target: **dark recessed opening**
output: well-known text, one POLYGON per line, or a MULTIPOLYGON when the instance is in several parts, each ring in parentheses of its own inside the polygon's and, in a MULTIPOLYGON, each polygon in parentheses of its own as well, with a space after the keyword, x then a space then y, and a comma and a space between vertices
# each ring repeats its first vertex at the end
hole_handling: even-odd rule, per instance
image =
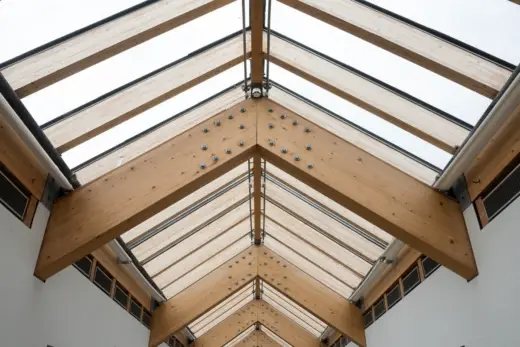
POLYGON ((403 283, 404 294, 406 295, 412 290, 420 283, 420 279, 418 267, 416 266, 410 270, 406 276, 405 275, 402 281, 403 283))
POLYGON ((109 295, 110 295, 110 293, 112 282, 112 276, 110 275, 103 269, 99 266, 97 266, 94 278, 94 282, 95 284, 109 295))
POLYGON ((0 162, 0 204, 4 205, 7 209, 15 215, 18 219, 23 220, 29 200, 30 195, 20 183, 6 170, 0 162))
POLYGON ((399 286, 399 284, 395 284, 386 294, 387 300, 387 304, 389 309, 397 303, 401 298, 401 294, 399 286))
POLYGON ((75 262, 74 265, 78 270, 88 278, 90 278, 90 274, 92 266, 93 261, 90 255, 89 255, 75 262))
POLYGON ((129 295, 127 291, 120 287, 118 283, 117 282, 115 289, 114 296, 114 300, 124 308, 126 309, 126 308, 128 304, 129 295))
POLYGON ((377 303, 374 306, 374 315, 376 320, 382 316, 385 312, 386 311, 385 309, 384 298, 380 298, 382 299, 377 303))
POLYGON ((439 264, 432 259, 428 257, 424 257, 422 260, 423 270, 424 268, 424 274, 425 278, 432 274, 436 269, 440 267, 440 264, 439 264))
POLYGON ((142 309, 141 305, 136 302, 132 299, 131 300, 130 309, 130 313, 136 318, 139 320, 141 319, 141 309, 142 309))
POLYGON ((373 323, 373 317, 371 309, 365 313, 363 317, 364 319, 364 324, 365 328, 366 328, 373 323))
POLYGON ((143 309, 144 312, 143 313, 142 323, 147 327, 150 328, 151 318, 151 314, 145 310, 143 309))

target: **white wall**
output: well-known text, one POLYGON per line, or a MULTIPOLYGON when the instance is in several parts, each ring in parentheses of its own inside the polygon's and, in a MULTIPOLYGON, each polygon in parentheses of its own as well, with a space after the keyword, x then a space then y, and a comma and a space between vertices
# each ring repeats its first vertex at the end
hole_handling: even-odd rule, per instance
POLYGON ((149 330, 114 302, 73 267, 67 268, 43 283, 33 276, 33 272, 49 213, 42 205, 38 206, 31 231, 0 204, 0 347, 45 347, 49 345, 56 347, 148 347, 149 330))
POLYGON ((505 347, 520 347, 520 199, 518 199, 481 231, 473 207, 468 208, 464 213, 480 275, 469 283, 443 267, 439 269, 367 329, 367 347, 374 347, 505 347))

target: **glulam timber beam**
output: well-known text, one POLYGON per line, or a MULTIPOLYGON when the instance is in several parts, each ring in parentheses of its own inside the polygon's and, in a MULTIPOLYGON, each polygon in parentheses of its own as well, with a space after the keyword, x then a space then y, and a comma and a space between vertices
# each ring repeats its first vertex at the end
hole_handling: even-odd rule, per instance
POLYGON ((232 0, 174 0, 172 1, 157 1, 145 6, 140 5, 118 14, 85 31, 80 31, 71 37, 65 37, 49 47, 43 47, 32 54, 9 65, 1 71, 20 98, 27 96, 61 80, 135 46, 215 10, 232 2, 232 0))
POLYGON ((113 239, 151 217, 213 180, 249 159, 256 147, 256 104, 251 100, 247 100, 230 109, 218 114, 94 181, 58 200, 54 204, 35 269, 35 276, 44 280, 113 239), (207 146, 207 150, 202 150, 202 145, 207 146), (231 119, 227 117, 230 113, 234 115, 231 119))
POLYGON ((465 173, 466 181, 471 200, 477 199, 506 168, 519 162, 520 150, 520 104, 513 112, 502 126, 498 129, 496 133, 484 148, 473 161, 468 169, 465 173))
POLYGON ((280 344, 275 341, 268 336, 263 331, 259 330, 255 330, 238 342, 234 347, 252 347, 250 346, 259 347, 280 347, 280 344))
POLYGON ((262 200, 261 196, 262 194, 262 173, 261 158, 259 154, 254 155, 253 171, 254 197, 253 195, 254 205, 254 238, 256 244, 260 244, 262 236, 261 223, 262 208, 261 204, 262 200))
POLYGON ((252 85, 261 85, 263 82, 263 39, 264 17, 264 0, 250 0, 250 13, 251 35, 251 81, 252 85))
POLYGON ((263 280, 274 288, 279 292, 300 305, 317 317, 349 337, 360 346, 366 346, 366 341, 363 320, 360 309, 341 296, 324 285, 323 285, 270 249, 261 245, 258 254, 258 276, 263 280))
POLYGON ((36 157, 23 140, 11 126, 7 121, 7 116, 2 108, 0 108, 0 167, 3 166, 33 195, 36 199, 41 200, 48 175, 48 173, 39 162, 36 157))
POLYGON ((327 0, 281 0, 281 2, 364 40, 436 73, 478 93, 491 99, 495 97, 511 74, 511 70, 438 37, 389 15, 352 0, 343 1, 327 0))
POLYGON ((430 257, 468 280, 478 275, 473 253, 461 211, 457 202, 452 200, 397 169, 294 113, 269 100, 263 100, 258 106, 258 144, 262 157, 316 190, 422 253, 430 257), (312 146, 312 150, 306 150, 307 143, 312 146), (276 143, 272 146, 268 144, 271 139, 276 143), (282 147, 286 148, 286 153, 281 152, 282 147), (286 113, 285 119, 279 116, 286 113), (291 125, 294 120, 298 125, 291 125))
POLYGON ((304 347, 317 347, 322 346, 321 342, 309 332, 303 328, 294 321, 283 314, 271 305, 262 300, 259 300, 257 308, 258 312, 258 321, 264 326, 281 338, 293 346, 304 347))
POLYGON ((258 320, 258 311, 259 301, 253 300, 222 321, 199 337, 193 347, 204 347, 223 346, 248 328, 255 324, 258 320))
POLYGON ((454 123, 433 111, 407 99, 388 89, 371 81, 355 72, 347 69, 320 57, 315 54, 279 37, 271 35, 271 47, 270 60, 274 63, 327 90, 403 129, 450 153, 454 153, 458 147, 468 136, 469 130, 454 123))
MULTIPOLYGON (((240 34, 218 45, 195 55, 157 72, 143 80, 138 80, 130 86, 93 104, 82 108, 44 130, 50 141, 59 152, 64 152, 117 125, 141 113, 222 72, 243 61, 243 40, 240 34)), ((247 34, 247 51, 250 51, 249 34, 247 34)))
POLYGON ((257 275, 257 257, 258 247, 254 246, 249 247, 206 276, 170 299, 164 304, 160 306, 153 312, 149 344, 150 347, 156 347, 169 336, 176 331, 187 325, 253 281, 257 275))

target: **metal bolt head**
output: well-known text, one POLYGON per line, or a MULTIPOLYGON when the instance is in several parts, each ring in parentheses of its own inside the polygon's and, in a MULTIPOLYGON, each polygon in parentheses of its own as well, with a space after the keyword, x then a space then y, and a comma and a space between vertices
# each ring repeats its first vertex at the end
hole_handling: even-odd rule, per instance
POLYGON ((244 141, 240 140, 242 141, 239 141, 239 146, 241 146, 241 148, 244 144, 244 141))
POLYGON ((287 149, 284 147, 282 147, 281 152, 283 153, 287 153, 287 149))
POLYGON ((307 150, 311 150, 312 148, 313 147, 309 144, 307 144, 306 147, 307 150))
POLYGON ((302 159, 298 156, 295 156, 295 161, 299 161, 302 159))
POLYGON ((298 124, 297 120, 293 120, 292 123, 293 126, 299 125, 298 124))
POLYGON ((287 117, 287 115, 285 114, 281 114, 280 117, 282 119, 286 119, 287 117))
POLYGON ((201 169, 205 169, 206 168, 206 164, 204 163, 202 163, 199 165, 201 169))
POLYGON ((220 120, 216 120, 215 123, 216 126, 220 126, 221 123, 220 120))
POLYGON ((230 114, 226 117, 229 119, 233 119, 233 115, 231 114, 230 114))
POLYGON ((271 140, 268 141, 270 142, 268 142, 270 146, 274 146, 275 145, 275 141, 271 140))
POLYGON ((271 122, 270 124, 269 122, 268 127, 270 129, 274 128, 274 126, 271 122))
POLYGON ((219 157, 215 155, 213 157, 212 155, 212 160, 216 162, 217 161, 219 160, 219 157))
POLYGON ((203 144, 201 147, 202 150, 207 150, 208 146, 207 148, 207 145, 203 144))
POLYGON ((269 113, 272 113, 273 111, 272 107, 271 109, 270 107, 268 110, 269 113))
POLYGON ((204 133, 208 133, 209 131, 209 129, 208 128, 204 128, 203 131, 204 133))
POLYGON ((307 128, 306 126, 305 131, 307 133, 311 132, 311 130, 308 126, 307 128))
POLYGON ((308 163, 307 166, 310 170, 311 169, 313 168, 313 164, 312 163, 308 163))
POLYGON ((244 129, 245 128, 244 124, 240 124, 239 127, 240 129, 244 129))
POLYGON ((246 111, 246 109, 245 108, 241 108, 240 111, 241 113, 245 113, 246 111))
POLYGON ((232 153, 231 152, 231 149, 230 148, 226 148, 225 152, 228 154, 232 153))

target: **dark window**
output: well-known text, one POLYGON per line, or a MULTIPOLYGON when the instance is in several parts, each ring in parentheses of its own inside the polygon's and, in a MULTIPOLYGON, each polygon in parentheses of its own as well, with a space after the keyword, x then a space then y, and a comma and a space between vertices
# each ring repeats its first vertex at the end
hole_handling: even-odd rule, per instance
POLYGON ((112 282, 113 277, 106 272, 99 266, 97 266, 94 278, 94 282, 95 284, 109 295, 110 295, 110 293, 112 282))
POLYGON ((141 319, 141 309, 142 309, 141 305, 136 302, 132 299, 131 300, 130 309, 130 313, 136 318, 139 320, 141 319))
POLYGON ((147 327, 150 328, 151 318, 151 317, 150 313, 143 309, 144 312, 143 313, 142 323, 147 327))
POLYGON ((373 319, 372 310, 370 309, 364 314, 363 318, 364 318, 365 329, 366 328, 373 323, 373 319))
POLYGON ((93 261, 90 255, 89 255, 75 262, 74 265, 76 268, 88 278, 90 278, 90 274, 92 266, 93 261))
POLYGON ((127 291, 120 287, 118 283, 117 283, 115 288, 114 299, 117 303, 119 303, 122 307, 126 309, 128 302, 129 296, 127 291))
POLYGON ((348 343, 352 341, 347 337, 341 336, 340 341, 340 347, 344 347, 347 346, 348 343))
POLYGON ((483 201, 489 220, 493 219, 497 215, 506 207, 520 195, 520 165, 519 165, 511 171, 483 200, 483 201))
POLYGON ((432 274, 440 265, 432 259, 428 257, 424 257, 422 260, 423 270, 424 268, 424 274, 425 278, 432 274))
POLYGON ((389 309, 398 302, 401 298, 401 294, 399 286, 399 284, 397 284, 389 290, 386 294, 387 300, 387 304, 389 309))
POLYGON ((0 203, 3 205, 17 217, 18 219, 23 220, 29 200, 29 195, 23 187, 6 169, 4 172, 4 168, 0 162, 0 203))
POLYGON ((404 275, 402 282, 403 282, 404 294, 406 295, 417 286, 420 282, 420 278, 418 268, 417 266, 413 267, 405 277, 404 275))
POLYGON ((378 303, 374 305, 374 312, 375 318, 376 320, 382 316, 384 314, 386 310, 385 309, 384 298, 381 298, 381 299, 378 303))

